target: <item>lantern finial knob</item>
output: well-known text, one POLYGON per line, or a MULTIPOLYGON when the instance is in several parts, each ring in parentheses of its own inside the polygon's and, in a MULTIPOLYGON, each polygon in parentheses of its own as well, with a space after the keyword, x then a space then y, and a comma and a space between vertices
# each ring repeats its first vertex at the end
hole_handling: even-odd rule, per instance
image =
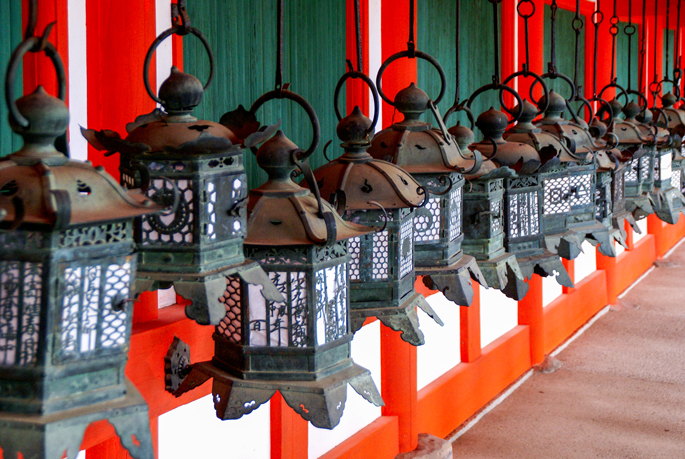
POLYGON ((195 76, 183 73, 177 67, 173 66, 170 75, 161 85, 159 91, 159 97, 163 102, 164 109, 170 114, 184 114, 189 113, 201 102, 204 91, 202 84, 195 76))
POLYGON ((468 127, 458 122, 456 125, 448 129, 448 131, 455 139, 461 150, 465 151, 471 143, 472 144, 475 140, 475 135, 472 130, 468 127))
POLYGON ((670 91, 662 97, 662 103, 664 108, 671 108, 677 101, 677 99, 674 94, 670 91))
POLYGON ((614 117, 615 120, 620 120, 619 115, 623 110, 624 108, 623 104, 618 100, 619 99, 615 97, 609 101, 609 104, 612 110, 614 117))
POLYGON ((491 107, 488 110, 479 115, 476 122, 476 126, 481 130, 485 138, 490 138, 496 140, 501 139, 502 136, 508 124, 507 116, 502 112, 491 107))
POLYGON ((275 135, 261 145, 256 154, 257 165, 267 172, 270 181, 291 181, 291 175, 296 166, 293 162, 291 156, 293 151, 299 149, 291 140, 286 137, 282 130, 278 130, 275 135))
MULTIPOLYGON (((546 117, 556 118, 560 118, 562 114, 566 108, 566 100, 559 94, 552 89, 549 93, 549 103, 545 112, 546 117)), ((542 96, 538 102, 538 108, 544 107, 546 102, 546 97, 542 96)))
POLYGON ((640 108, 638 104, 634 101, 629 101, 623 109, 623 113, 627 121, 635 122, 635 117, 640 113, 640 108))
POLYGON ((19 125, 10 116, 10 123, 13 131, 23 137, 25 146, 15 155, 64 156, 54 148, 55 139, 65 133, 68 126, 69 118, 68 108, 62 100, 47 93, 42 86, 38 86, 35 91, 18 99, 16 105, 20 113, 29 123, 28 127, 24 128, 19 125))
POLYGON ((372 121, 361 112, 359 106, 355 106, 352 112, 338 123, 337 128, 337 134, 341 141, 342 141, 347 145, 355 144, 368 146, 370 143, 368 137, 368 131, 372 123, 372 121))
POLYGON ((429 97, 424 91, 419 88, 412 82, 408 87, 398 92, 394 100, 396 108, 402 113, 404 114, 407 120, 418 120, 419 116, 425 112, 428 108, 429 97))

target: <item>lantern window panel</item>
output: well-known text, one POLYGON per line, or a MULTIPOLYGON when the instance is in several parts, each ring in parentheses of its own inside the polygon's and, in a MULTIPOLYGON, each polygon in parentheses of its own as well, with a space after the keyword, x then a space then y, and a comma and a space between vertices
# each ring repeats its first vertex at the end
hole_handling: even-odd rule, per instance
POLYGON ((570 182, 569 187, 570 197, 569 201, 571 208, 588 205, 592 203, 592 194, 591 192, 593 184, 593 174, 584 174, 580 175, 574 175, 570 177, 570 182))
POLYGON ((401 223, 400 230, 400 242, 399 246, 400 256, 400 279, 414 271, 413 251, 413 242, 414 238, 413 229, 413 218, 409 218, 401 223))
POLYGON ((414 217, 416 232, 417 232, 416 239, 417 243, 434 241, 438 241, 440 238, 441 214, 441 201, 440 197, 431 197, 426 204, 425 208, 431 215, 424 215, 418 214, 414 217))
POLYGON ((639 164, 641 179, 645 180, 649 179, 650 175, 651 165, 651 155, 647 154, 639 158, 639 164))
POLYGON ((104 279, 102 265, 84 266, 68 266, 63 269, 62 306, 61 321, 59 337, 60 341, 56 351, 59 361, 88 355, 98 351, 118 349, 124 346, 128 337, 128 315, 125 309, 115 310, 114 299, 128 298, 129 294, 129 285, 131 281, 131 263, 109 265, 104 271, 104 279))
POLYGON ((316 306, 316 328, 317 344, 322 345, 344 337, 348 332, 348 301, 347 262, 323 268, 315 273, 316 306))
POLYGON ((502 231, 502 200, 490 200, 491 224, 491 237, 500 234, 502 231))
POLYGON ((372 239, 373 248, 372 257, 372 280, 383 280, 388 279, 389 275, 389 234, 387 230, 380 232, 376 232, 370 235, 372 239))
POLYGON ((539 234, 540 230, 538 211, 539 200, 537 191, 529 191, 531 192, 518 193, 509 195, 509 237, 513 238, 533 236, 539 234))
POLYGON ((680 191, 681 189, 681 192, 685 193, 685 170, 684 168, 681 172, 680 180, 681 186, 680 191))
POLYGON ((655 161, 655 176, 659 178, 659 180, 665 180, 671 177, 672 171, 672 154, 670 150, 667 150, 663 155, 662 153, 658 161, 655 161))
POLYGON ((570 211, 571 207, 570 201, 568 199, 571 182, 570 177, 560 177, 558 178, 552 178, 543 180, 544 200, 544 206, 543 211, 546 215, 550 215, 564 213, 570 211))
MULTIPOLYGON (((194 208, 192 180, 175 180, 174 182, 180 194, 178 207, 175 212, 165 213, 143 217, 142 232, 142 245, 186 245, 194 243, 193 234, 194 208)), ((167 203, 173 199, 174 190, 168 180, 156 179, 151 181, 147 194, 153 201, 167 203)))
POLYGON ((69 228, 60 233, 58 244, 60 248, 66 248, 88 246, 123 242, 129 239, 131 224, 129 221, 123 221, 99 225, 73 228, 69 228))
POLYGON ((286 298, 286 302, 275 302, 265 300, 257 286, 250 284, 248 288, 249 308, 249 345, 254 346, 288 347, 306 347, 308 343, 307 292, 307 275, 303 272, 268 272, 269 276, 274 285, 286 298))
POLYGON ((625 176, 625 170, 617 173, 613 175, 613 202, 617 203, 624 200, 625 186, 626 174, 625 176))
POLYGON ((450 242, 456 239, 462 232, 461 224, 462 222, 462 206, 463 208, 462 199, 462 186, 451 189, 448 203, 450 206, 449 238, 450 242))
POLYGON ((206 233, 209 239, 216 240, 216 235, 215 228, 217 219, 216 216, 217 192, 215 184, 212 182, 207 182, 207 218, 208 222, 206 226, 206 233))
POLYGON ((671 184, 673 188, 680 190, 682 189, 682 182, 681 178, 682 170, 673 170, 671 174, 671 184))
POLYGON ((353 282, 361 279, 360 271, 360 265, 361 243, 361 237, 357 236, 348 240, 348 249, 350 257, 349 267, 350 271, 350 278, 353 282))
POLYGON ((628 164, 626 176, 625 175, 625 180, 631 182, 638 182, 638 171, 640 167, 639 165, 640 159, 632 159, 628 164))
POLYGON ((15 365, 28 366, 36 364, 40 325, 40 315, 42 291, 42 264, 38 263, 11 261, 0 261, 0 308, 0 365, 15 365))
POLYGON ((223 296, 218 300, 225 305, 226 314, 217 327, 217 332, 225 337, 230 341, 236 344, 241 344, 242 340, 242 309, 241 296, 242 288, 240 279, 236 277, 231 276, 226 278, 227 286, 223 296))

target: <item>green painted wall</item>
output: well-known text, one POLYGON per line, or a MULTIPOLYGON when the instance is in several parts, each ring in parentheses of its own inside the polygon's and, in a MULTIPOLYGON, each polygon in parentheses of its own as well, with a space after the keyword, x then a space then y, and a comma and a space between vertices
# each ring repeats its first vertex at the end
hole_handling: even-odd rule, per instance
MULTIPOLYGON (((619 34, 617 35, 616 60, 616 73, 617 83, 626 89, 630 89, 628 86, 628 38, 624 32, 624 28, 629 24, 626 22, 619 22, 619 34)), ((630 58, 631 72, 631 79, 632 89, 638 90, 639 56, 639 34, 637 31, 632 37, 631 54, 630 58)))
MULTIPOLYGON (((21 147, 21 138, 13 133, 9 127, 4 88, 5 82, 4 78, 9 60, 13 50, 22 40, 22 31, 21 0, 2 0, 0 3, 0 16, 6 26, 4 33, 0 34, 0 67, 2 70, 2 89, 0 97, 0 157, 7 156, 21 147)), ((17 72, 17 84, 15 87, 15 98, 22 96, 22 87, 21 83, 22 79, 21 72, 17 72)))
MULTIPOLYGON (((235 0, 231 1, 195 0, 188 7, 194 26, 202 31, 212 46, 216 60, 215 79, 195 113, 198 118, 218 121, 221 115, 242 104, 247 110, 258 97, 274 88, 276 63, 276 1, 235 0)), ((320 146, 311 158, 312 167, 317 167, 325 162, 323 155, 323 145, 330 139, 336 146, 339 142, 335 133, 337 123, 332 102, 335 85, 345 70, 345 1, 290 0, 285 2, 284 25, 284 82, 291 82, 291 90, 306 98, 319 116, 322 135, 320 146)), ((263 124, 272 124, 282 117, 284 133, 299 146, 306 149, 311 141, 311 128, 307 117, 298 105, 285 101, 271 101, 259 110, 258 117, 263 124)), ((193 37, 185 37, 184 42, 184 70, 205 81, 208 71, 208 62, 200 42, 193 37)), ((246 167, 251 187, 259 186, 266 180, 266 174, 257 167, 251 154, 246 153, 246 167)), ((341 107, 345 101, 341 94, 341 107)))
MULTIPOLYGON (((556 20, 556 56, 557 70, 573 80, 574 76, 575 54, 575 32, 572 28, 572 22, 575 16, 575 12, 561 9, 558 9, 556 20)), ((547 64, 550 60, 551 54, 551 11, 549 6, 545 4, 544 11, 544 69, 547 73, 547 64)), ((569 86, 565 81, 558 79, 553 80, 547 80, 548 89, 553 89, 564 97, 568 97, 571 91, 569 86)), ((584 28, 580 36, 579 46, 580 52, 578 85, 584 85, 584 52, 585 46, 584 33, 584 28)))
MULTIPOLYGON (((494 40, 492 7, 489 2, 481 0, 461 0, 460 59, 460 99, 464 100, 477 89, 485 84, 491 83, 494 66, 493 50, 494 40)), ((438 107, 442 116, 453 105, 455 92, 455 70, 456 6, 454 0, 420 0, 417 5, 417 49, 429 54, 438 60, 444 69, 447 77, 447 89, 444 97, 438 107)), ((418 85, 434 99, 439 93, 440 80, 436 71, 426 61, 418 60, 418 85)), ((473 110, 476 117, 491 106, 499 107, 498 94, 490 92, 480 96, 474 101, 473 110)), ((466 121, 466 117, 453 115, 448 121, 448 125, 455 125, 457 120, 466 121)), ((432 116, 424 115, 424 119, 435 124, 432 116)))

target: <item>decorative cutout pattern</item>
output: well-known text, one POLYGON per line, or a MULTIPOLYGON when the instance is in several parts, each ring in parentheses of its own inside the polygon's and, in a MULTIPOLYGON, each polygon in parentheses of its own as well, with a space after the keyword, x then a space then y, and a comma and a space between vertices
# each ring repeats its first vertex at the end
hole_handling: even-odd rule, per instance
POLYGON ((389 240, 388 231, 384 230, 383 232, 379 232, 373 233, 373 240, 372 277, 373 280, 383 280, 388 278, 389 254, 388 256, 389 249, 388 244, 389 240))
POLYGON ((514 238, 532 236, 540 233, 538 209, 539 203, 537 191, 529 191, 531 192, 512 194, 509 197, 509 237, 514 238))
POLYGON ((650 171, 652 168, 652 159, 651 155, 645 155, 640 158, 639 159, 640 175, 642 180, 648 180, 650 177, 650 171))
POLYGON ((570 204, 571 208, 574 208, 591 204, 592 202, 592 189, 594 174, 585 174, 581 175, 574 175, 570 177, 569 191, 570 197, 570 204))
POLYGON ((440 204, 440 197, 431 197, 425 207, 430 213, 430 217, 426 215, 418 215, 414 218, 415 224, 415 228, 417 233, 416 238, 416 243, 440 240, 440 234, 441 213, 440 204))
POLYGON ((347 262, 321 269, 315 273, 316 299, 316 324, 317 344, 322 345, 344 337, 347 333, 348 300, 347 295, 347 262))
POLYGON ((124 346, 128 338, 129 327, 127 326, 128 318, 126 308, 115 310, 121 307, 112 303, 116 296, 125 298, 129 297, 129 288, 131 281, 131 266, 129 262, 122 265, 112 265, 108 266, 105 276, 104 303, 101 309, 102 319, 102 327, 100 339, 100 348, 116 348, 124 346))
POLYGON ((638 175, 639 165, 640 159, 633 159, 628 163, 627 170, 625 180, 631 182, 638 182, 638 175))
POLYGON ((42 263, 37 263, 10 261, 0 261, 0 326, 0 365, 10 366, 11 365, 30 366, 36 363, 39 336, 42 287, 42 263))
POLYGON ((613 202, 617 203, 623 201, 625 196, 625 181, 626 179, 625 174, 625 169, 624 171, 614 174, 613 179, 613 202))
POLYGON ((361 238, 358 236, 348 240, 349 248, 349 253, 351 257, 349 264, 350 270, 350 279, 353 281, 360 280, 360 262, 361 242, 361 238))
POLYGON ((455 240, 462 232, 462 187, 460 186, 455 189, 453 188, 450 192, 449 200, 448 204, 450 208, 449 242, 455 240))
MULTIPOLYGON (((166 215, 162 214, 143 217, 142 232, 142 241, 144 245, 158 244, 169 245, 185 245, 193 243, 194 200, 192 180, 176 180, 175 182, 180 194, 179 205, 175 212, 166 215)), ((151 182, 147 195, 156 202, 168 206, 172 204, 173 198, 173 191, 170 184, 166 181, 161 179, 156 179, 151 182)))
POLYGON ((682 171, 680 170, 673 170, 671 174, 671 183, 672 187, 681 190, 682 186, 681 181, 681 177, 682 171))
POLYGON ((60 234, 59 247, 62 248, 86 246, 115 243, 126 241, 129 234, 130 222, 127 221, 79 228, 69 228, 60 234))
POLYGON ((413 256, 413 242, 414 238, 413 231, 413 219, 410 218, 401 223, 400 230, 400 243, 398 248, 400 253, 400 280, 408 274, 412 272, 414 267, 413 256))
POLYGON ((502 226, 501 222, 502 218, 502 201, 498 200, 494 200, 490 202, 490 212, 492 213, 491 220, 491 236, 495 236, 502 232, 502 226))
POLYGON ((216 213, 217 193, 215 184, 212 182, 208 182, 207 185, 206 195, 207 197, 207 216, 208 222, 206 228, 207 228, 206 232, 209 239, 215 240, 216 238, 215 226, 217 220, 216 213))
POLYGON ((570 211, 569 191, 570 181, 570 177, 560 177, 558 178, 552 178, 543 180, 544 200, 544 205, 543 210, 544 214, 549 215, 564 213, 570 211))
POLYGON ((241 282, 239 278, 235 277, 226 277, 227 287, 223 296, 218 300, 225 304, 226 314, 217 327, 217 332, 225 337, 230 341, 240 345, 242 338, 242 333, 241 324, 242 320, 241 303, 241 282))

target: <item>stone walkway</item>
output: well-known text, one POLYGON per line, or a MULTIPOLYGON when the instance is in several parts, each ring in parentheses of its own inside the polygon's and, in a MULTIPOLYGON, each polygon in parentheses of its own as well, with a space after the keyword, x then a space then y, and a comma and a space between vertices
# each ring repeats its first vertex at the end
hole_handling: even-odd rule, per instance
POLYGON ((650 458, 685 459, 685 244, 681 244, 668 258, 654 264, 655 268, 604 315, 556 357, 563 365, 553 373, 535 373, 499 405, 453 442, 453 458, 554 458, 650 458))

